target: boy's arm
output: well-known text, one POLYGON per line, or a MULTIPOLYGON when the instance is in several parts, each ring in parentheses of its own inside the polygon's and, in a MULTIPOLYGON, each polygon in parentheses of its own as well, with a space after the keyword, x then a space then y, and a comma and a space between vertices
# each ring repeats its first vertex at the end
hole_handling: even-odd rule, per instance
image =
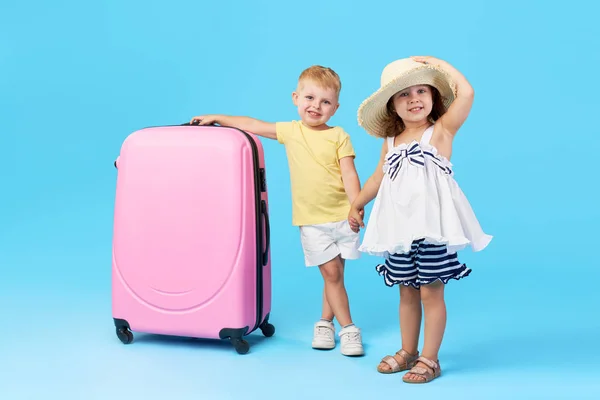
POLYGON ((350 204, 352 204, 358 195, 360 191, 360 182, 359 177, 356 170, 353 156, 347 156, 340 159, 340 165, 342 177, 343 182, 346 193, 349 199, 350 204))
POLYGON ((218 124, 222 126, 227 126, 232 127, 256 134, 256 135, 271 139, 277 139, 276 124, 259 120, 254 118, 242 116, 212 115, 204 115, 202 116, 196 116, 191 119, 190 123, 194 125, 197 121, 199 125, 205 125, 218 124))

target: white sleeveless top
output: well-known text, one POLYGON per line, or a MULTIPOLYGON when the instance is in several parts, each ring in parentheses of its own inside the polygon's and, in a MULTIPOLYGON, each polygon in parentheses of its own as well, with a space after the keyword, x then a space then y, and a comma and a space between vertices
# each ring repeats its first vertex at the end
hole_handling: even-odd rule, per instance
POLYGON ((384 176, 367 223, 363 241, 359 250, 372 255, 387 257, 388 254, 393 254, 410 252, 412 241, 423 238, 430 243, 447 245, 450 254, 469 246, 475 251, 483 250, 493 238, 483 232, 470 204, 453 177, 452 164, 444 157, 430 143, 433 132, 433 125, 423 133, 420 143, 415 140, 408 144, 400 144, 394 148, 394 137, 388 138, 388 150, 383 168, 384 176))

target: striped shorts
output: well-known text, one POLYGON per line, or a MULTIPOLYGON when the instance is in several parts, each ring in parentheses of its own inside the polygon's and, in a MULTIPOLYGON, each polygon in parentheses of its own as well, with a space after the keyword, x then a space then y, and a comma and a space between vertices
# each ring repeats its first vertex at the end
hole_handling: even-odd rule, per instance
POLYGON ((456 253, 449 254, 445 245, 430 244, 426 243, 424 239, 420 239, 413 242, 409 253, 397 254, 390 254, 387 258, 384 264, 380 264, 376 266, 376 270, 383 278, 386 285, 390 287, 399 284, 406 286, 412 286, 418 290, 421 285, 433 283, 438 280, 445 284, 451 279, 460 279, 469 275, 471 271, 465 264, 461 264, 458 259, 456 253))

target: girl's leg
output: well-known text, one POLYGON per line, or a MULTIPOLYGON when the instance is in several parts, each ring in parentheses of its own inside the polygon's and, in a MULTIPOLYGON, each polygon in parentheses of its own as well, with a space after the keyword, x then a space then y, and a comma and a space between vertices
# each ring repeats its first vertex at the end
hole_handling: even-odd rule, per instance
POLYGON ((400 303, 399 312, 402 343, 402 349, 412 355, 417 353, 418 344, 420 329, 422 318, 421 295, 420 291, 411 286, 400 286, 400 303))
MULTIPOLYGON (((411 286, 406 286, 400 285, 400 296, 399 315, 402 343, 402 350, 413 356, 417 354, 419 335, 422 316, 421 299, 420 291, 411 286)), ((381 362, 379 366, 380 371, 391 371, 390 366, 385 362, 381 362)), ((399 364, 403 366, 406 361, 401 355, 395 353, 394 357, 399 364)))
MULTIPOLYGON (((441 345, 446 325, 446 307, 444 297, 444 291, 445 285, 438 281, 431 284, 421 286, 421 300, 423 304, 425 321, 424 328, 424 347, 421 355, 431 361, 438 362, 438 355, 441 345)), ((405 376, 409 380, 419 379, 423 380, 426 378, 408 372, 405 376)), ((420 362, 416 365, 431 370, 427 365, 420 362)))

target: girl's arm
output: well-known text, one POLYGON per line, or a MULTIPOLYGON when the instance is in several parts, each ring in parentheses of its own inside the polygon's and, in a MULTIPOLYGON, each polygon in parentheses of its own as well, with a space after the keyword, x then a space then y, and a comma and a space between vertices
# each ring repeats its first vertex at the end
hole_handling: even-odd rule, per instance
POLYGON ((447 62, 433 57, 412 57, 415 61, 433 65, 445 71, 449 75, 456 85, 456 97, 444 115, 437 121, 437 125, 442 128, 442 132, 453 137, 463 124, 470 113, 474 98, 474 90, 466 78, 455 68, 447 62))
POLYGON ((366 182, 363 188, 353 202, 349 214, 348 219, 352 228, 356 230, 360 227, 364 227, 364 224, 362 216, 364 215, 364 208, 368 203, 374 199, 378 192, 383 178, 383 167, 385 160, 385 156, 387 152, 387 141, 384 140, 378 164, 376 169, 366 182))

